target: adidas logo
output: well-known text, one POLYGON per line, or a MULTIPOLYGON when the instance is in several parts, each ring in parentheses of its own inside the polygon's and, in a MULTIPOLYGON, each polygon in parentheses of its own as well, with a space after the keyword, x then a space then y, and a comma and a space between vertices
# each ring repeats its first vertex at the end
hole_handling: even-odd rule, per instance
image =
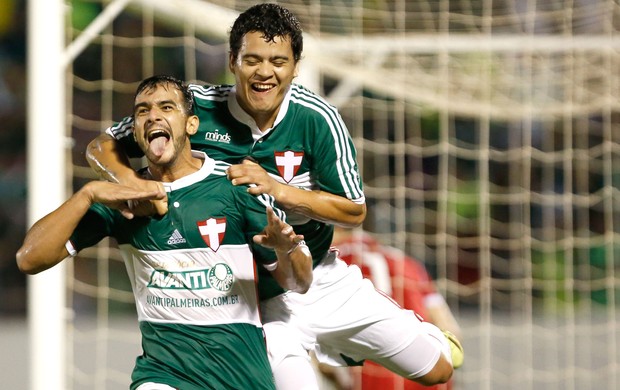
POLYGON ((167 244, 172 245, 182 243, 186 243, 186 241, 177 229, 174 230, 174 231, 167 242, 167 244))

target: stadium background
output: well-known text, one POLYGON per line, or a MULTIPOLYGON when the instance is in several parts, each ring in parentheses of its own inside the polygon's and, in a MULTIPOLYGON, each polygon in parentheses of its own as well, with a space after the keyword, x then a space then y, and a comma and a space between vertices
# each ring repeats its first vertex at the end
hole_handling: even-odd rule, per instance
MULTIPOLYGON (((619 313, 620 215, 619 43, 618 38, 620 7, 615 1, 517 1, 283 1, 297 15, 317 46, 308 45, 303 63, 309 70, 311 86, 339 107, 357 145, 369 206, 365 229, 423 261, 462 324, 467 365, 457 373, 455 389, 615 389, 620 387, 619 313)), ((232 82, 226 70, 226 40, 200 25, 209 23, 209 18, 193 19, 179 8, 175 19, 162 1, 133 1, 73 61, 68 79, 68 133, 72 139, 68 188, 78 188, 93 177, 82 155, 88 141, 114 120, 128 114, 133 90, 140 79, 154 73, 172 73, 187 80, 213 83, 232 82)), ((26 217, 26 24, 24 0, 4 0, 0 6, 0 163, 0 289, 1 337, 4 350, 1 376, 15 389, 27 389, 26 279, 15 269, 14 256, 28 224, 26 217)), ((68 269, 69 385, 74 389, 117 388, 126 385, 133 358, 139 351, 131 295, 117 251, 106 243, 84 253, 68 269)), ((67 1, 67 41, 73 41, 102 11, 110 1, 67 1)), ((232 12, 244 10, 252 1, 209 1, 232 12)))

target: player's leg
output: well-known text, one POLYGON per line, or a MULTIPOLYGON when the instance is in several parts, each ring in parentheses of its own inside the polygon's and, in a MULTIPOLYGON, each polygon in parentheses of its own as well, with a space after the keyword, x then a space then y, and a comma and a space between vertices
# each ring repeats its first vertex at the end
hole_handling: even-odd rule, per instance
MULTIPOLYGON (((318 380, 308 351, 315 348, 316 340, 316 333, 313 327, 315 320, 322 322, 321 317, 332 317, 340 305, 339 300, 340 295, 328 295, 334 291, 323 287, 333 285, 337 280, 348 275, 346 262, 336 261, 336 252, 330 252, 319 267, 314 270, 313 282, 309 290, 304 294, 300 294, 289 292, 261 302, 261 314, 266 332, 268 353, 278 390, 319 389, 318 380)), ((343 299, 347 299, 346 293, 343 299)))
MULTIPOLYGON (((404 377, 426 384, 442 383, 448 380, 452 373, 450 346, 449 342, 440 330, 432 324, 422 322, 412 311, 402 309, 390 298, 375 289, 370 281, 362 278, 359 268, 352 266, 347 269, 346 277, 339 277, 333 284, 325 283, 318 284, 325 299, 308 302, 301 310, 317 336, 316 354, 319 361, 333 365, 345 363, 351 365, 364 360, 372 360, 404 377)), ((320 294, 314 290, 313 295, 320 294)))
MULTIPOLYGON (((356 361, 372 360, 382 364, 392 363, 389 368, 402 376, 426 383, 436 383, 449 379, 452 369, 450 363, 444 364, 441 349, 436 340, 432 339, 420 325, 421 321, 410 311, 403 310, 392 300, 376 290, 370 281, 362 278, 359 268, 355 266, 349 267, 343 261, 336 259, 333 255, 316 268, 314 281, 309 291, 305 294, 288 293, 283 296, 262 303, 262 312, 265 317, 272 319, 277 316, 296 332, 304 351, 315 346, 316 355, 320 362, 332 365, 354 365, 356 361), (408 349, 410 345, 416 350, 416 358, 406 362, 392 361, 388 359, 408 349)), ((272 347, 272 358, 276 369, 273 373, 279 375, 279 363, 274 359, 275 354, 272 347)), ((283 339, 277 332, 273 332, 278 342, 283 339)), ((282 346, 283 350, 291 348, 291 343, 282 346)), ((281 351, 276 351, 279 356, 287 355, 281 351)))
MULTIPOLYGON (((453 369, 451 361, 451 355, 450 346, 447 340, 441 331, 432 324, 422 322, 419 327, 415 326, 413 328, 419 335, 401 351, 391 356, 378 356, 372 360, 401 376, 427 386, 446 382, 450 379, 453 369), (416 371, 425 365, 433 367, 430 370, 416 371), (440 354, 438 359, 435 358, 436 352, 439 349, 440 354)), ((378 323, 373 326, 379 329, 390 326, 391 320, 383 324, 378 323)), ((359 336, 363 339, 363 334, 359 336)))
POLYGON ((302 345, 298 335, 287 323, 280 321, 275 321, 264 324, 265 335, 267 343, 267 348, 269 360, 274 377, 277 390, 319 390, 318 381, 309 355, 302 345))
POLYGON ((351 365, 360 364, 365 360, 371 360, 378 364, 403 377, 428 386, 439 383, 445 383, 450 377, 453 371, 450 359, 450 347, 442 332, 432 324, 421 322, 412 311, 400 310, 386 314, 386 319, 352 328, 347 331, 341 328, 338 333, 323 333, 318 339, 316 354, 319 361, 332 365, 345 364, 351 365))

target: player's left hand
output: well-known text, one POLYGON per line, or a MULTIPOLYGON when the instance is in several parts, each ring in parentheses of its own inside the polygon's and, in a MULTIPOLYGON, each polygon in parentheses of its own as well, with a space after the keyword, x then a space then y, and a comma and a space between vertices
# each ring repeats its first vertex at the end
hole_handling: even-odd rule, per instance
POLYGON ((267 207, 267 218, 268 224, 262 232, 253 237, 254 242, 268 248, 271 248, 280 251, 287 252, 294 248, 304 239, 304 235, 299 235, 295 233, 293 227, 280 219, 275 213, 271 207, 267 207))
POLYGON ((247 159, 240 164, 236 164, 229 167, 227 171, 227 176, 233 185, 247 185, 252 184, 256 185, 249 188, 248 192, 254 195, 267 194, 272 196, 276 199, 278 199, 278 192, 284 184, 280 183, 271 177, 261 166, 254 162, 247 159))

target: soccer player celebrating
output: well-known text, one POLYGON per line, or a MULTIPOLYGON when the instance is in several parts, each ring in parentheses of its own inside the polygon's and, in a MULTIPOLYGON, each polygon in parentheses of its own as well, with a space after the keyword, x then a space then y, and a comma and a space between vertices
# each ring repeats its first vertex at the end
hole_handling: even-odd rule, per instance
POLYGON ((276 389, 269 363, 259 313, 255 260, 288 290, 304 294, 312 280, 311 257, 300 236, 277 215, 284 216, 268 195, 253 196, 243 186, 234 186, 226 179, 225 172, 228 164, 213 160, 204 153, 190 150, 189 136, 197 132, 199 120, 193 113, 193 97, 187 87, 178 80, 165 76, 155 76, 142 82, 137 90, 134 108, 134 137, 148 159, 148 177, 163 183, 164 191, 141 191, 115 183, 96 181, 88 183, 57 209, 40 220, 29 230, 17 255, 18 267, 25 273, 33 274, 52 267, 67 257, 110 236, 117 240, 128 271, 136 303, 144 353, 137 358, 132 377, 131 390, 276 389), (162 198, 166 196, 171 206, 167 214, 158 218, 135 217, 127 205, 127 201, 162 198))
MULTIPOLYGON (((452 376, 451 343, 436 326, 421 321, 413 312, 404 310, 376 291, 370 282, 362 278, 358 267, 348 267, 330 248, 334 225, 357 226, 365 219, 366 206, 353 143, 346 127, 336 109, 319 96, 292 82, 297 74, 303 47, 303 36, 298 19, 287 10, 276 4, 259 4, 248 9, 235 20, 230 33, 229 69, 235 75, 235 85, 206 86, 192 85, 201 126, 191 140, 194 148, 205 150, 210 156, 235 164, 228 169, 227 176, 234 185, 250 185, 250 193, 274 196, 277 205, 287 212, 288 221, 298 234, 303 235, 313 257, 313 283, 305 295, 283 290, 266 271, 260 269, 259 292, 271 366, 279 389, 312 389, 318 386, 307 351, 314 350, 320 361, 334 365, 355 365, 366 359, 372 360, 407 378, 426 385, 445 382, 452 376)), ((131 133, 131 118, 127 118, 89 144, 87 156, 91 165, 105 178, 140 188, 157 188, 157 183, 143 181, 129 167, 127 156, 138 157, 131 133)), ((166 206, 157 208, 159 213, 165 213, 166 206)))

